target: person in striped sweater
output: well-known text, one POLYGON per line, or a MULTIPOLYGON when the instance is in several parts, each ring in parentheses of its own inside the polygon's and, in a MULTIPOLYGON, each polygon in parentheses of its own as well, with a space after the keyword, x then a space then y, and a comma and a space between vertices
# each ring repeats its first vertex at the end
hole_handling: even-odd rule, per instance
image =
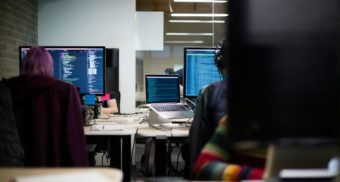
POLYGON ((246 179, 263 179, 266 150, 265 148, 254 148, 243 151, 233 151, 228 138, 227 131, 227 117, 223 117, 220 121, 219 125, 216 129, 213 135, 206 145, 205 145, 197 159, 193 168, 193 178, 199 180, 217 180, 234 181, 238 181, 246 179))

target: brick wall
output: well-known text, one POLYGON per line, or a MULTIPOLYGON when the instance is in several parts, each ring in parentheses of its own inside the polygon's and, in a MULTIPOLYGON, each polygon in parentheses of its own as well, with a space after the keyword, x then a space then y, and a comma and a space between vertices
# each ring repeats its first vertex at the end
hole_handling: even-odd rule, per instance
POLYGON ((19 46, 26 45, 30 45, 37 44, 38 37, 37 28, 38 15, 37 8, 37 0, 1 0, 0 3, 0 79, 15 76, 19 74, 19 57, 18 50, 19 46))

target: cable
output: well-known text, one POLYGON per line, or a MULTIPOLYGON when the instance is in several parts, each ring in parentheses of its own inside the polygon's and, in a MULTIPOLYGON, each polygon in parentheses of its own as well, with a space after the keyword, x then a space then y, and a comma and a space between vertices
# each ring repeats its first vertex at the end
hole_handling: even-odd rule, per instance
MULTIPOLYGON (((136 139, 139 128, 138 126, 134 135, 134 139, 132 144, 131 155, 131 159, 133 159, 133 154, 136 149, 135 150, 136 139)), ((135 180, 137 178, 136 174, 137 175, 136 173, 134 177, 135 177, 135 180)), ((138 171, 134 172, 137 173, 137 172, 138 171)))
POLYGON ((159 126, 154 125, 156 124, 150 124, 149 122, 149 126, 156 129, 163 130, 170 130, 173 128, 171 127, 167 127, 163 125, 159 124, 159 126))
POLYGON ((181 151, 179 147, 178 157, 177 155, 176 169, 177 173, 179 173, 178 170, 179 172, 178 168, 179 162, 179 156, 181 155, 181 151))
POLYGON ((134 135, 134 138, 132 146, 131 155, 131 159, 133 157, 133 153, 135 149, 136 138, 139 128, 138 126, 134 135))
POLYGON ((104 157, 106 152, 105 151, 102 155, 102 167, 104 167, 104 162, 103 164, 104 157))
MULTIPOLYGON (((107 151, 105 153, 106 155, 107 163, 109 163, 109 160, 111 157, 107 151)), ((111 150, 111 149, 110 148, 110 150, 111 150)))
POLYGON ((189 102, 191 102, 189 103, 195 106, 196 106, 196 103, 187 98, 184 97, 185 100, 189 102))
POLYGON ((144 108, 143 107, 145 108, 149 108, 150 107, 146 104, 142 104, 138 106, 137 105, 136 109, 140 108, 144 108))
POLYGON ((172 138, 173 136, 173 135, 172 131, 173 127, 171 127, 170 132, 172 138))
POLYGON ((192 122, 193 122, 193 118, 190 118, 184 123, 186 127, 190 127, 192 122))

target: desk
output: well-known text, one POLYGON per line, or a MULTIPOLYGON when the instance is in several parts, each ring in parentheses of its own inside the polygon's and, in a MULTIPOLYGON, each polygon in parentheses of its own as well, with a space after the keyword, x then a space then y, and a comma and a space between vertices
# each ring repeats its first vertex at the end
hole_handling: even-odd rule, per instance
POLYGON ((138 126, 138 130, 136 134, 137 137, 153 137, 158 135, 162 135, 168 137, 188 137, 189 135, 189 127, 182 126, 178 127, 164 128, 159 129, 155 128, 149 126, 148 123, 143 123, 138 126))
POLYGON ((50 175, 63 174, 80 173, 97 172, 99 173, 113 182, 118 182, 122 181, 122 179, 123 175, 121 171, 116 169, 110 168, 0 168, 0 181, 3 182, 13 182, 15 177, 21 176, 38 175, 50 175))
MULTIPOLYGON (((131 167, 131 140, 132 136, 136 133, 138 127, 138 123, 134 123, 127 125, 121 125, 126 129, 122 130, 115 130, 109 131, 105 130, 99 131, 91 131, 91 127, 89 126, 84 127, 85 135, 88 141, 91 138, 104 138, 109 139, 110 143, 111 150, 109 151, 110 157, 110 167, 122 169, 124 176, 124 181, 130 181, 131 167)), ((112 117, 106 121, 97 121, 98 124, 109 124, 113 122, 115 118, 112 117)))
MULTIPOLYGON (((189 133, 189 127, 182 127, 180 128, 174 127, 170 129, 166 129, 162 130, 151 127, 146 123, 139 124, 139 118, 145 116, 142 114, 140 115, 130 116, 135 118, 135 122, 128 122, 125 124, 122 123, 117 125, 123 126, 126 129, 122 130, 114 130, 110 131, 106 130, 96 131, 91 131, 91 126, 84 127, 85 135, 87 139, 94 138, 104 138, 109 139, 111 148, 110 153, 111 158, 110 161, 110 166, 117 168, 122 169, 124 176, 124 181, 130 181, 131 168, 132 156, 131 145, 131 141, 133 136, 146 138, 149 137, 161 136, 165 136, 169 138, 187 138, 189 133)), ((97 120, 96 124, 110 124, 114 123, 119 120, 120 122, 122 116, 112 116, 108 119, 101 119, 97 120)), ((162 157, 166 154, 166 150, 163 154, 161 151, 162 157)), ((160 157, 160 161, 165 159, 160 157)))
POLYGON ((175 126, 167 128, 162 128, 158 129, 158 128, 151 127, 146 123, 142 123, 144 124, 140 124, 138 130, 136 134, 136 138, 150 138, 150 137, 154 138, 154 149, 149 149, 154 151, 154 157, 151 153, 150 156, 148 156, 152 158, 147 159, 148 162, 153 161, 154 167, 154 171, 151 166, 151 168, 147 169, 148 175, 163 176, 167 175, 168 167, 174 168, 171 164, 171 143, 186 143, 187 139, 189 135, 189 126, 175 126))

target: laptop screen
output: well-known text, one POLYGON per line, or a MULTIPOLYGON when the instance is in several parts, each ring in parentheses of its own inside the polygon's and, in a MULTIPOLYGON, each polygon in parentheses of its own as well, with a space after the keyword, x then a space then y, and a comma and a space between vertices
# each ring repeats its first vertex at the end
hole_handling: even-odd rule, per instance
POLYGON ((167 103, 174 102, 179 103, 180 101, 179 80, 179 79, 178 75, 146 75, 145 77, 146 91, 146 103, 167 103))

